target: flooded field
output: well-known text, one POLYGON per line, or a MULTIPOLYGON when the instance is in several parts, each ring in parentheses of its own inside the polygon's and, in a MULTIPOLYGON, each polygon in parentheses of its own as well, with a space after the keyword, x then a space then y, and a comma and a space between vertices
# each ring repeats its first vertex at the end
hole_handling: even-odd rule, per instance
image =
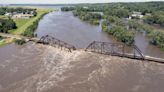
POLYGON ((0 53, 3 51, 6 57, 0 55, 0 58, 6 58, 0 61, 0 92, 110 92, 163 92, 164 88, 163 89, 164 81, 164 65, 150 62, 146 62, 124 58, 101 55, 88 52, 80 51, 75 51, 71 53, 54 48, 49 46, 45 46, 32 43, 29 43, 24 46, 19 46, 12 44, 7 46, 8 48, 9 49, 5 49, 6 47, 0 49, 0 53), (10 48, 15 48, 13 51, 10 48))

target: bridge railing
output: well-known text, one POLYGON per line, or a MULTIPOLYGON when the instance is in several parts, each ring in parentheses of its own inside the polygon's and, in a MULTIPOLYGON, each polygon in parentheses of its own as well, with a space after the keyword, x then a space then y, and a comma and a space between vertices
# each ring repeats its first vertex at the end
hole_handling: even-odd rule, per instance
POLYGON ((125 57, 139 59, 144 59, 144 56, 137 46, 135 45, 127 46, 129 45, 119 43, 115 43, 103 42, 93 41, 92 43, 88 45, 88 47, 84 50, 94 52, 102 54, 112 55, 125 57))
POLYGON ((65 48, 69 50, 71 53, 71 50, 76 50, 75 46, 69 44, 65 42, 53 37, 49 35, 45 35, 47 36, 42 36, 38 42, 39 43, 50 45, 54 47, 57 47, 62 49, 65 48))

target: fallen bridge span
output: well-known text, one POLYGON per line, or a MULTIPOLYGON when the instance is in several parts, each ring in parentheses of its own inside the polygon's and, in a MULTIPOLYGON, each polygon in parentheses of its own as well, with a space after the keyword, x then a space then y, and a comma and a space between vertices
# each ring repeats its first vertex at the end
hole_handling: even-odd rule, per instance
POLYGON ((37 43, 40 43, 50 45, 54 47, 57 47, 62 49, 65 48, 69 50, 71 53, 71 50, 76 50, 75 46, 69 44, 56 38, 49 35, 45 35, 44 37, 43 35, 37 43))

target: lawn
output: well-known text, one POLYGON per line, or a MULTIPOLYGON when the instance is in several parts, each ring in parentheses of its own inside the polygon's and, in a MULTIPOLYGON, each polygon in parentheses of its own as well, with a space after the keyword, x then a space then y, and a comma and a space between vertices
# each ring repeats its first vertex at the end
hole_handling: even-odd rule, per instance
POLYGON ((9 18, 3 15, 0 15, 0 19, 7 19, 9 18))
POLYGON ((33 24, 33 22, 40 18, 42 15, 51 11, 50 9, 37 9, 37 16, 30 19, 14 19, 14 21, 15 21, 18 28, 13 30, 10 30, 11 35, 12 34, 21 35, 29 26, 33 24))
POLYGON ((1 40, 0 41, 0 47, 11 43, 13 42, 13 39, 11 38, 5 38, 1 40))

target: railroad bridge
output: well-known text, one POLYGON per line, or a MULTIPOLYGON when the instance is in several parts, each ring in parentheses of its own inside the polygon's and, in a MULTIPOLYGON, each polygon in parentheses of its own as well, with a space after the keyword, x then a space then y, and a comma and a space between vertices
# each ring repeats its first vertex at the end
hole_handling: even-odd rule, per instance
MULTIPOLYGON (((116 56, 132 58, 132 59, 136 59, 152 61, 160 63, 164 63, 164 59, 160 58, 152 57, 144 55, 143 55, 141 50, 135 45, 127 46, 129 45, 119 43, 115 43, 103 42, 94 41, 90 44, 89 44, 87 48, 85 48, 85 51, 91 51, 91 52, 103 54, 116 56)), ((36 38, 32 38, 16 35, 1 33, 0 34, 1 36, 9 38, 20 39, 25 39, 27 41, 31 41, 39 43, 44 44, 50 45, 54 47, 58 47, 59 48, 68 50, 70 53, 72 50, 76 50, 76 47, 72 45, 58 39, 49 35, 42 36, 40 39, 36 38)))
POLYGON ((72 50, 76 50, 75 46, 72 45, 58 39, 49 35, 45 35, 44 37, 43 35, 37 43, 40 43, 50 45, 54 47, 57 47, 63 49, 67 49, 70 53, 72 50))
MULTIPOLYGON (((98 41, 93 41, 92 43, 88 45, 85 49, 85 51, 88 51, 101 54, 110 55, 114 56, 125 57, 133 59, 145 60, 152 61, 160 63, 164 63, 164 59, 152 57, 143 55, 141 50, 135 45, 130 45, 130 46, 125 44, 117 43, 102 42, 98 41)), ((70 53, 73 50, 77 50, 75 46, 72 45, 58 39, 49 35, 44 35, 46 36, 42 36, 37 42, 38 43, 40 43, 53 46, 53 47, 57 47, 63 49, 67 49, 70 53)))
MULTIPOLYGON (((93 41, 92 43, 88 45, 88 46, 85 50, 85 51, 89 51, 102 54, 111 55, 119 56, 124 57, 132 58, 136 59, 140 59, 144 60, 144 56, 137 46, 135 45, 127 46, 129 45, 119 43, 115 43, 103 42, 93 41)), ((49 35, 44 35, 46 36, 42 36, 38 42, 39 43, 40 43, 53 46, 53 47, 57 47, 63 49, 61 48, 65 48, 68 49, 71 53, 71 50, 76 50, 76 47, 67 43, 56 38, 49 35)))

